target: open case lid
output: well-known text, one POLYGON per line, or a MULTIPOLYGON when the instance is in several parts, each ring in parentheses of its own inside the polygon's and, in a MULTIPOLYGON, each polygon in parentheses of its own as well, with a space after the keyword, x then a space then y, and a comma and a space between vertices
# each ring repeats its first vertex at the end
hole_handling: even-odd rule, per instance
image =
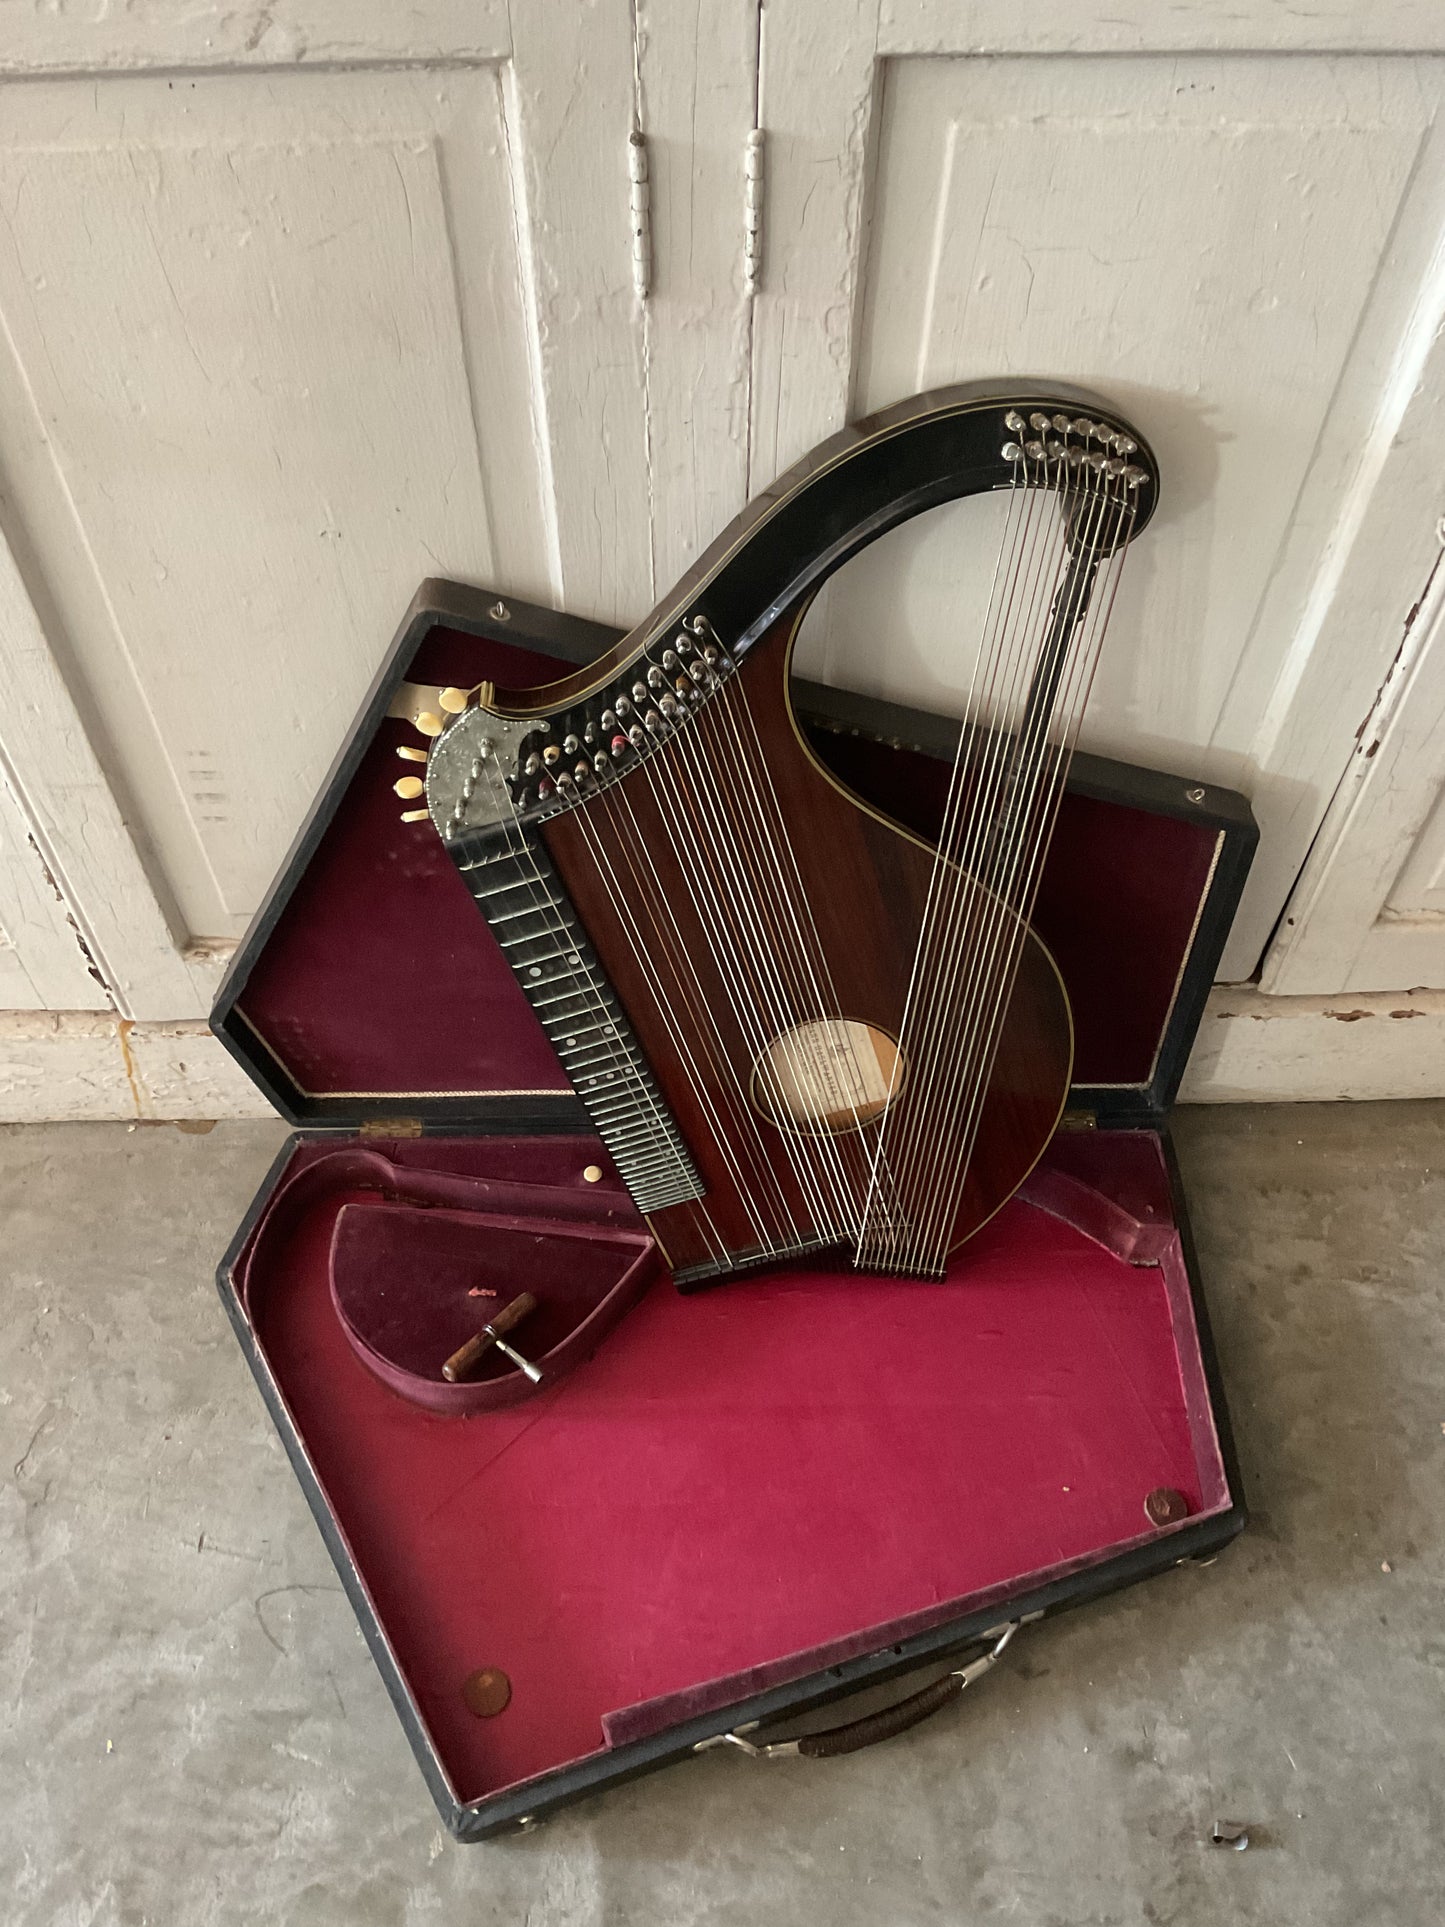
MULTIPOLYGON (((422 741, 406 718, 388 714, 401 684, 471 687, 485 678, 506 685, 544 682, 610 648, 620 632, 442 580, 423 582, 347 742, 224 979, 211 1020, 214 1032, 291 1122, 336 1128, 586 1130, 586 1118, 540 1026, 430 822, 404 823, 391 785, 405 769, 395 749, 422 741)), ((1032 921, 1057 960, 1074 1010, 1076 1049, 1071 1108, 1113 1125, 1156 1124, 1172 1104, 1258 837, 1248 803, 1234 792, 1082 754, 1073 763, 1032 921)), ((941 822, 958 727, 954 720, 799 681, 793 706, 818 755, 848 787, 899 822, 931 838, 941 822)))

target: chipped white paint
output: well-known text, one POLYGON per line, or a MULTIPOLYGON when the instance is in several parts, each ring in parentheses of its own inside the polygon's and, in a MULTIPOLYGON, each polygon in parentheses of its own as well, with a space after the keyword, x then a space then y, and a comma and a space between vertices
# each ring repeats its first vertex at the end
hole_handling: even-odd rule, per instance
POLYGON ((0 1122, 96 1119, 164 1119, 274 1116, 274 1112, 199 1020, 162 1024, 133 1024, 112 1014, 0 1012, 0 1122))
POLYGON ((1378 989, 1401 983, 1445 989, 1445 561, 1441 556, 1419 603, 1405 623, 1400 653, 1356 742, 1350 763, 1288 905, 1261 977, 1268 991, 1323 992, 1378 989))
POLYGON ((102 984, 89 968, 83 943, 60 888, 44 863, 28 818, 0 759, 0 1009, 111 1009, 111 1002, 102 984))
POLYGON ((236 5, 178 4, 178 0, 128 0, 118 7, 101 0, 80 7, 53 2, 33 6, 7 0, 1 9, 0 73, 109 75, 148 70, 263 70, 277 67, 496 60, 507 56, 509 41, 507 0, 413 0, 404 8, 389 7, 374 0, 242 0, 236 5))
MULTIPOLYGON (((757 299, 753 486, 843 421, 934 384, 988 374, 1058 374, 1114 395, 1156 442, 1164 474, 1161 513, 1126 576, 1085 737, 1092 747, 1245 789, 1262 821, 1263 841, 1223 974, 1247 977, 1256 967, 1398 641, 1398 584, 1423 580, 1439 506, 1426 474, 1445 385, 1431 358, 1445 310, 1440 249, 1445 143, 1436 128, 1445 60, 1320 57, 1350 23, 1338 7, 1282 27, 1256 6, 1212 26, 1196 8, 1128 12, 1122 29, 1102 8, 969 9, 966 40, 954 11, 855 4, 843 10, 803 7, 767 16, 762 87, 769 142, 769 231, 779 268, 757 299), (1288 56, 1176 54, 1240 41, 1289 47, 1288 56), (1039 57, 1054 48, 1094 51, 1123 44, 1135 52, 1091 60, 1039 57)), ((923 517, 857 562, 813 614, 806 663, 838 683, 942 707, 961 700, 988 585, 968 560, 992 552, 977 504, 923 517)), ((1354 13, 1354 40, 1374 49, 1423 18, 1408 8, 1354 13)))
POLYGON ((1245 987, 1221 987, 1212 992, 1180 1094, 1180 1102, 1331 1101, 1445 1097, 1445 992, 1419 991, 1320 997, 1276 997, 1245 987))
MULTIPOLYGON (((117 1006, 125 1014, 194 1015, 204 1008, 159 904, 124 815, 61 670, 11 547, 0 537, 0 772, 0 915, 33 982, 35 1004, 49 1009, 117 1006), (102 974, 105 988, 89 973, 91 960, 102 974)), ((20 992, 11 972, 12 995, 20 992)))

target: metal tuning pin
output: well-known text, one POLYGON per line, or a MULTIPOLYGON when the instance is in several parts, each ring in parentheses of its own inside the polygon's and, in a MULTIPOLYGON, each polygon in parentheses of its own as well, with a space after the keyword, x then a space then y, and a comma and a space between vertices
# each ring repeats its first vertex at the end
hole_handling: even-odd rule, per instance
POLYGON ((396 754, 400 759, 411 762, 424 763, 428 760, 428 752, 410 745, 397 745, 396 754))
POLYGON ((659 707, 664 717, 670 722, 674 721, 681 713, 681 707, 676 696, 669 692, 662 695, 659 701, 659 707))
POLYGON ((458 687, 450 686, 441 690, 438 699, 441 709, 448 714, 456 715, 465 710, 469 702, 469 692, 458 687))
POLYGON ((662 669, 654 665, 648 669, 647 684, 652 690, 661 690, 667 685, 662 669))
POLYGON ((562 754, 561 748, 555 744, 546 745, 542 753, 544 763, 549 766, 554 766, 560 761, 562 754))
POLYGON ((523 767, 524 776, 530 777, 538 775, 542 768, 542 760, 540 754, 532 752, 527 758, 523 767))
POLYGON ((632 687, 632 698, 636 704, 645 704, 649 699, 649 692, 647 683, 639 680, 632 687))
POLYGON ((425 784, 421 778, 414 776, 403 776, 394 783, 393 788, 395 794, 406 801, 424 794, 425 784))
POLYGON ((564 755, 575 756, 578 752, 581 746, 580 740, 575 733, 567 734, 562 747, 564 755))

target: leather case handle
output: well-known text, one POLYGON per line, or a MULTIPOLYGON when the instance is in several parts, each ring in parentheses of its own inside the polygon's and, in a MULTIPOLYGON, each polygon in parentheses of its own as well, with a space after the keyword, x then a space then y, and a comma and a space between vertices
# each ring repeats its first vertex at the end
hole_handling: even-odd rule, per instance
POLYGON ((716 1735, 699 1743, 693 1751, 702 1751, 721 1744, 732 1744, 754 1758, 795 1756, 810 1758, 839 1757, 894 1737, 917 1725, 961 1695, 968 1686, 994 1666, 1022 1622, 1010 1622, 988 1634, 990 1648, 974 1660, 888 1708, 829 1730, 788 1741, 760 1743, 749 1737, 755 1726, 716 1735))
POLYGON ((889 1708, 824 1732, 803 1737, 796 1743, 799 1756, 809 1758, 826 1758, 844 1755, 897 1736, 920 1723, 959 1696, 964 1691, 964 1682, 958 1674, 949 1674, 889 1708))

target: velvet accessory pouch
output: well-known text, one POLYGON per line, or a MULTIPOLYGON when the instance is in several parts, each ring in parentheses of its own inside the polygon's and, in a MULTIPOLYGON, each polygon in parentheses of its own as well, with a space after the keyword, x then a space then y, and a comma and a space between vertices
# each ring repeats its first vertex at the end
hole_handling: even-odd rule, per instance
POLYGON ((538 1187, 516 1186, 517 1198, 509 1200, 504 1187, 494 1187, 486 1209, 466 1210, 419 1204, 378 1193, 344 1205, 336 1215, 329 1260, 331 1296, 343 1330, 355 1354, 391 1391, 434 1412, 459 1416, 500 1409, 545 1389, 581 1363, 645 1291, 659 1268, 655 1246, 644 1228, 545 1214, 538 1187), (524 1290, 536 1300, 535 1307, 507 1338, 543 1374, 537 1385, 493 1345, 465 1379, 452 1384, 443 1377, 443 1364, 524 1290))

